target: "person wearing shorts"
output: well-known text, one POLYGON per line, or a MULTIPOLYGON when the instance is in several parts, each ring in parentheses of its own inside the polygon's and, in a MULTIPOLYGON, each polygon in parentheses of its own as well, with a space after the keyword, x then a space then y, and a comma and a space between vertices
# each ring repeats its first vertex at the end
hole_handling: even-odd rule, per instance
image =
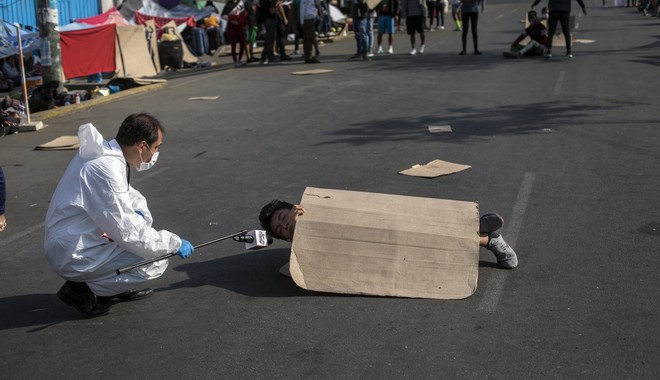
POLYGON ((410 54, 414 55, 418 53, 423 54, 425 47, 425 38, 424 29, 428 12, 427 4, 425 0, 402 0, 401 5, 402 12, 405 16, 406 20, 406 24, 407 34, 410 35, 410 40, 412 49, 410 54), (420 47, 418 51, 415 47, 415 33, 420 33, 420 47))
POLYGON ((377 54, 383 54, 382 41, 383 34, 388 34, 388 42, 389 46, 388 53, 393 55, 393 37, 395 25, 395 20, 399 12, 399 5, 398 0, 383 0, 379 5, 376 10, 378 17, 378 32, 377 39, 378 47, 377 54))

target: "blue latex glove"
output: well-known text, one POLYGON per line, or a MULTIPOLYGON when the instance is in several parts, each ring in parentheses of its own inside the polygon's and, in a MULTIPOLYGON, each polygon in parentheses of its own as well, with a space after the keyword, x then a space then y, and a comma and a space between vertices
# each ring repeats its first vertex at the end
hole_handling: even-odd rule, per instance
POLYGON ((194 249, 190 242, 187 241, 182 239, 182 243, 181 246, 177 252, 177 255, 184 259, 187 258, 193 253, 194 249))

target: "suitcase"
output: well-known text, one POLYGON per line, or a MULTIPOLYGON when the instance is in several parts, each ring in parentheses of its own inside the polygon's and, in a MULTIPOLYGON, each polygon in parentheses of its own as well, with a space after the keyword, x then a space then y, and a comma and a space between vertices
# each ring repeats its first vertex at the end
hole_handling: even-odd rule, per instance
POLYGON ((221 32, 219 28, 208 28, 207 30, 206 28, 209 45, 209 52, 215 51, 216 50, 222 46, 222 43, 221 32))
POLYGON ((174 69, 180 69, 183 65, 183 57, 182 40, 175 40, 169 41, 161 40, 158 45, 158 50, 160 61, 161 69, 165 69, 166 65, 174 69))
POLYGON ((202 56, 200 55, 208 54, 209 48, 209 43, 206 31, 202 28, 193 28, 192 33, 192 49, 193 53, 197 56, 202 56))

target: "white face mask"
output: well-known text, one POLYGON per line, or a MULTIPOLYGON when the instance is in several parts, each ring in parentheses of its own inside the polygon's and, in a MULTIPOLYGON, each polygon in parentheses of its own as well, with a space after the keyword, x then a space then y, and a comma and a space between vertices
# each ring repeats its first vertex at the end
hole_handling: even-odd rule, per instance
POLYGON ((153 167, 157 161, 158 156, 160 152, 153 153, 149 147, 147 146, 150 152, 152 152, 152 157, 150 161, 151 162, 144 162, 140 153, 141 164, 135 169, 138 171, 145 171, 153 167))

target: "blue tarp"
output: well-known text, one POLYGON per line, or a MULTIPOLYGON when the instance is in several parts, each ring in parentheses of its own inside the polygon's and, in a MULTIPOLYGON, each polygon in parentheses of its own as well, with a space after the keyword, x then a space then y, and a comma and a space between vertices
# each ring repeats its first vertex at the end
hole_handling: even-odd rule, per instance
MULTIPOLYGON (((15 55, 19 53, 19 47, 18 43, 17 30, 15 26, 0 19, 0 58, 4 58, 10 56, 15 55)), ((23 53, 27 53, 39 49, 40 40, 38 32, 33 31, 31 32, 22 30, 20 31, 23 53)))

